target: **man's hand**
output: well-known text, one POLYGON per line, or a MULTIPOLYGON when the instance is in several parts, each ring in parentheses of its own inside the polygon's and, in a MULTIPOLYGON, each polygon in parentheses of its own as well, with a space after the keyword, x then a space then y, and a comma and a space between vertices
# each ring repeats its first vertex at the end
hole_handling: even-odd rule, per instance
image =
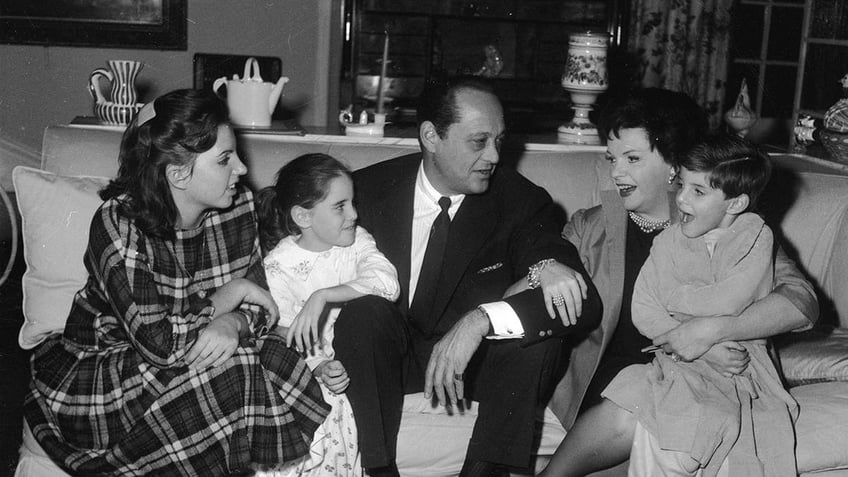
POLYGON ((314 374, 319 377, 328 389, 335 394, 339 394, 344 392, 350 383, 350 379, 342 363, 337 360, 327 360, 318 365, 314 374))
POLYGON ((427 399, 431 398, 434 390, 441 405, 446 405, 450 402, 456 404, 464 398, 464 372, 471 358, 479 347, 482 340, 489 328, 489 321, 485 314, 478 309, 474 309, 462 317, 434 346, 426 371, 424 392, 427 399))
POLYGON ((678 319, 683 318, 678 326, 671 330, 654 338, 653 344, 661 346, 666 353, 675 353, 685 361, 692 361, 699 358, 718 342, 718 323, 714 318, 691 317, 682 317, 676 314, 678 319))
POLYGON ((747 369, 750 359, 747 349, 742 345, 733 341, 719 343, 710 348, 700 359, 710 365, 714 370, 727 377, 731 377, 734 375, 740 375, 747 369))
POLYGON ((578 318, 582 313, 582 305, 587 296, 587 286, 582 275, 569 267, 555 261, 546 265, 539 274, 540 287, 543 291, 546 308, 551 319, 556 318, 554 307, 558 309, 559 315, 565 327, 576 324, 578 318))

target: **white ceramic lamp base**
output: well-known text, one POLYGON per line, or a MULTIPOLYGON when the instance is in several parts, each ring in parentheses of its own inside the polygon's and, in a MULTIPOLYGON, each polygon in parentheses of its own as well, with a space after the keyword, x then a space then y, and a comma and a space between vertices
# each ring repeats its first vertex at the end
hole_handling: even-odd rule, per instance
POLYGON ((601 142, 598 131, 594 124, 588 119, 588 114, 592 107, 587 105, 574 105, 575 114, 573 120, 558 127, 558 142, 579 144, 596 145, 602 144, 601 142))
POLYGON ((558 127, 558 141, 564 143, 597 145, 601 143, 597 128, 589 121, 589 113, 598 96, 607 89, 606 55, 609 35, 605 33, 588 33, 572 34, 569 38, 568 58, 562 80, 562 86, 570 95, 575 114, 571 121, 558 127))

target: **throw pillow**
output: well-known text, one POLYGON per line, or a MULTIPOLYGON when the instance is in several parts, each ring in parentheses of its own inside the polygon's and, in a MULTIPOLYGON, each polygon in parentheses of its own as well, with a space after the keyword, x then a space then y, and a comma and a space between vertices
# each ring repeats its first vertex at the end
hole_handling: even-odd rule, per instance
POLYGON ((19 345, 26 350, 38 346, 49 334, 63 332, 75 293, 83 287, 87 278, 87 273, 83 264, 83 256, 88 244, 89 229, 92 216, 102 202, 97 193, 110 179, 103 177, 67 177, 24 166, 18 166, 13 171, 13 181, 22 222, 23 250, 26 266, 26 270, 22 278, 24 323, 19 334, 19 345))
POLYGON ((777 338, 775 342, 784 376, 789 386, 835 381, 848 381, 848 329, 837 328, 835 329, 815 329, 805 332, 785 334, 777 338))

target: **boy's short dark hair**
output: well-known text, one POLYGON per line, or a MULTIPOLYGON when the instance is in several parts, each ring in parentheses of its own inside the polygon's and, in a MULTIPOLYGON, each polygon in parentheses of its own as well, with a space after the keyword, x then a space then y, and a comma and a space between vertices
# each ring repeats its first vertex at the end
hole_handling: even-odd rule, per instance
POLYGON ((680 166, 691 171, 709 173, 709 186, 723 191, 726 197, 731 198, 745 194, 749 195, 749 205, 746 211, 753 210, 759 197, 767 184, 771 174, 771 164, 768 155, 753 143, 734 135, 716 133, 707 136, 704 141, 695 146, 680 162, 680 166))

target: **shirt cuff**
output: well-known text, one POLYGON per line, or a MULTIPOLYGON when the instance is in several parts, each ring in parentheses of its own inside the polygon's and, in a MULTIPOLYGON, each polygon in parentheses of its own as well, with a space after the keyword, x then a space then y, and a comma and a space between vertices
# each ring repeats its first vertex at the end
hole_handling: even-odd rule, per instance
POLYGON ((488 303, 478 306, 488 317, 495 335, 487 336, 487 339, 515 339, 524 337, 524 328, 518 316, 510 305, 503 301, 488 303))

